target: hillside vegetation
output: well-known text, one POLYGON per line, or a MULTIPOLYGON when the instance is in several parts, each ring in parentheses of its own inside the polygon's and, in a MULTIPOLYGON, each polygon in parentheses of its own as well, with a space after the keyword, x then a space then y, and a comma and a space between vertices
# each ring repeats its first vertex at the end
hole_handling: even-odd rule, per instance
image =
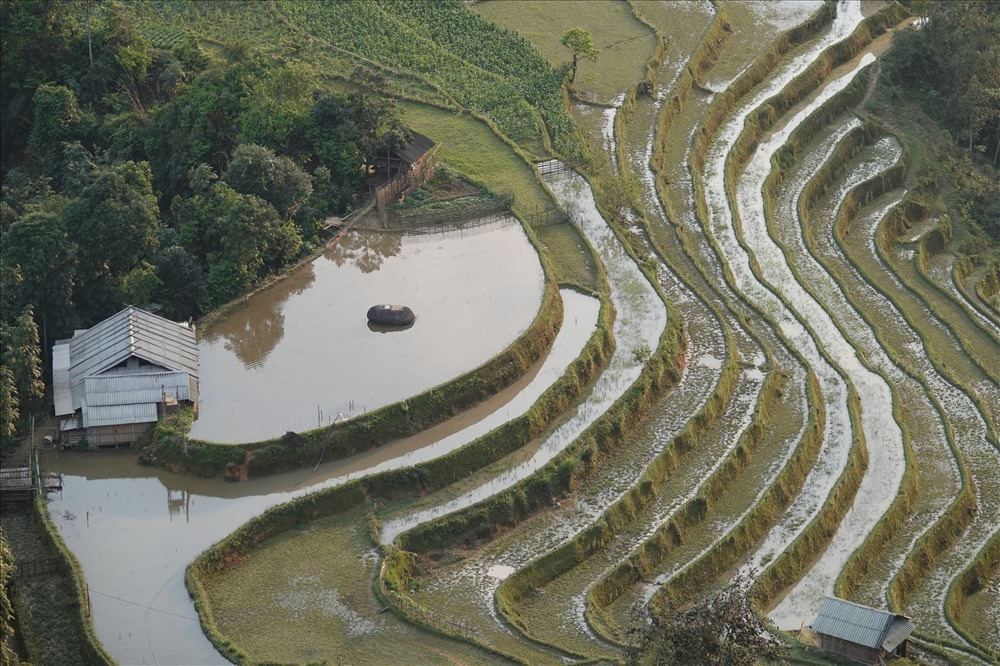
MULTIPOLYGON (((438 140, 449 167, 492 193, 505 194, 561 283, 602 296, 598 329, 584 350, 530 410, 439 458, 327 487, 257 515, 187 565, 186 582, 204 632, 218 651, 236 663, 386 662, 581 663, 831 663, 804 631, 827 593, 914 619, 913 657, 926 664, 991 664, 1000 659, 1000 174, 1000 2, 667 3, 643 0, 586 2, 379 0, 238 2, 54 3, 3 1, 3 277, 6 358, 31 358, 46 339, 102 317, 124 300, 160 300, 175 317, 194 316, 250 290, 315 247, 318 220, 358 207, 359 166, 419 130, 438 140)), ((39 393, 37 363, 4 366, 5 405, 39 393)), ((459 390, 453 381, 427 395, 459 390)))

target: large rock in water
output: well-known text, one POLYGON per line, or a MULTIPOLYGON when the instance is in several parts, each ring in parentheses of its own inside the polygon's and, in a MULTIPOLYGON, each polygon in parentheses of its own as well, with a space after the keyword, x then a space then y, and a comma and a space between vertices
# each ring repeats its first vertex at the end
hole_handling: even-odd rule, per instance
POLYGON ((385 304, 371 306, 367 313, 367 317, 370 322, 386 326, 407 326, 412 324, 415 320, 415 315, 409 307, 405 306, 385 304))

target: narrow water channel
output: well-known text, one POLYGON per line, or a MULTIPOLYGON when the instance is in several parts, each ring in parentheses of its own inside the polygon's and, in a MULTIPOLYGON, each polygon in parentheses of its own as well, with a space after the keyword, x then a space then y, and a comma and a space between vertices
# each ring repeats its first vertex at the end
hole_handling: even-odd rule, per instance
MULTIPOLYGON (((816 272, 818 276, 811 283, 821 284, 830 278, 806 253, 788 258, 770 236, 764 217, 763 184, 771 169, 771 157, 798 126, 834 94, 847 86, 864 66, 875 60, 875 55, 866 54, 848 74, 829 83, 815 99, 788 121, 786 125, 760 144, 738 184, 738 197, 744 239, 758 261, 763 278, 775 292, 781 293, 803 320, 810 322, 811 333, 839 370, 853 385, 863 406, 860 417, 869 457, 869 470, 860 485, 854 504, 821 558, 769 616, 782 629, 796 628, 816 615, 824 595, 832 594, 836 578, 850 555, 859 546, 895 498, 904 470, 902 433, 893 416, 893 396, 887 381, 863 364, 856 350, 857 339, 850 340, 837 328, 831 310, 843 300, 842 292, 833 284, 829 300, 821 302, 798 281, 802 278, 788 265, 793 260, 816 272)), ((795 225, 798 220, 779 217, 776 224, 795 225)), ((870 329, 863 322, 858 328, 871 338, 870 329)))
POLYGON ((59 533, 81 563, 88 587, 95 629, 105 648, 123 664, 226 664, 204 636, 183 582, 185 568, 198 554, 254 516, 277 504, 377 470, 404 467, 451 451, 530 408, 539 395, 562 375, 596 330, 599 307, 598 300, 564 288, 564 322, 548 355, 517 385, 435 429, 344 460, 322 465, 316 470, 302 470, 237 484, 173 474, 137 465, 133 452, 78 453, 49 451, 44 458, 45 469, 63 474, 64 491, 50 497, 49 508, 59 533))
POLYGON ((400 533, 431 520, 468 507, 503 491, 529 476, 553 459, 574 441, 622 395, 638 378, 644 365, 636 359, 638 355, 647 354, 656 349, 667 322, 665 305, 598 211, 592 190, 586 180, 573 171, 566 175, 549 177, 547 183, 557 199, 595 248, 606 268, 611 297, 617 313, 613 329, 616 345, 614 354, 587 397, 576 409, 575 413, 549 436, 531 458, 452 500, 402 517, 384 521, 380 537, 384 544, 392 544, 400 533))

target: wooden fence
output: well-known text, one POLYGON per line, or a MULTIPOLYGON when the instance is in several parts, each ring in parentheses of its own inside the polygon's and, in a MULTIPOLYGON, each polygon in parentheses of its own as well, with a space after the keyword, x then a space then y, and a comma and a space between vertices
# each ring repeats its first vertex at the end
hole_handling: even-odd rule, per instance
POLYGON ((388 208, 397 202, 402 195, 409 189, 425 184, 433 175, 438 160, 435 151, 426 156, 405 173, 398 175, 387 183, 375 190, 375 197, 376 205, 383 227, 388 225, 388 208))
POLYGON ((60 559, 54 557, 16 563, 15 580, 19 580, 30 577, 56 572, 60 572, 60 567, 62 563, 60 559))
POLYGON ((534 164, 543 179, 547 181, 562 180, 569 178, 574 172, 571 167, 561 160, 548 160, 534 164))

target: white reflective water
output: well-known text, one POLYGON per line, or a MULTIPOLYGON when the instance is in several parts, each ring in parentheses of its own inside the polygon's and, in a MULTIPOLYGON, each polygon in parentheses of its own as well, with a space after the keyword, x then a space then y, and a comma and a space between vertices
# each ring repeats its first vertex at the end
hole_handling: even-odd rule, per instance
POLYGON ((215 479, 201 479, 140 467, 131 452, 88 454, 51 452, 45 459, 45 470, 63 473, 64 491, 50 499, 50 512, 62 538, 80 561, 90 592, 95 629, 103 645, 123 664, 227 664, 203 634, 183 580, 185 567, 200 553, 267 508, 368 473, 373 469, 383 470, 404 467, 463 445, 489 429, 527 410, 579 354, 597 326, 598 300, 571 290, 561 290, 564 303, 564 323, 551 350, 533 380, 496 413, 420 450, 405 440, 345 460, 322 465, 316 472, 305 470, 234 484, 215 479))
POLYGON ((568 446, 608 409, 639 378, 643 365, 636 361, 636 352, 656 350, 667 321, 665 305, 600 214, 588 183, 576 173, 548 183, 557 199, 595 248, 606 268, 611 297, 617 313, 613 329, 616 342, 616 349, 606 368, 602 371, 589 395, 576 409, 574 413, 547 438, 532 458, 493 478, 482 485, 447 502, 383 523, 381 537, 383 544, 391 544, 403 532, 433 519, 468 507, 511 487, 545 465, 568 446))

